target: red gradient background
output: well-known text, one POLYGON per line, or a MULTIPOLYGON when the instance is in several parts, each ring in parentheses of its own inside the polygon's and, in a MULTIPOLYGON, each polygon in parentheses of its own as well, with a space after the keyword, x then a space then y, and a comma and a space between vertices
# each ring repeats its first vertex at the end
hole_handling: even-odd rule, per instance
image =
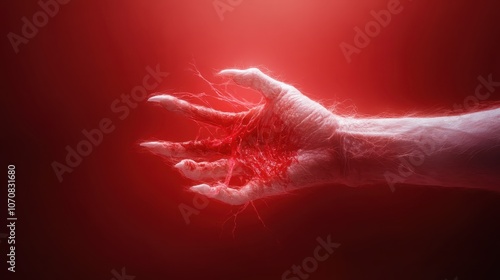
MULTIPOLYGON (((498 1, 435 1, 429 0, 401 1, 404 10, 348 64, 339 47, 340 42, 353 43, 354 27, 363 27, 371 18, 370 11, 384 9, 389 0, 285 1, 246 0, 219 19, 211 0, 188 1, 73 0, 59 11, 40 32, 15 54, 6 36, 10 32, 20 33, 23 16, 31 17, 39 8, 36 1, 3 1, 2 48, 2 166, 17 164, 17 273, 1 279, 112 279, 111 270, 123 268, 137 280, 168 279, 280 279, 283 272, 312 254, 319 236, 341 244, 340 248, 311 275, 310 279, 462 279, 493 279, 500 276, 500 216, 500 195, 482 191, 399 186, 393 194, 387 185, 356 188, 327 186, 303 190, 289 196, 254 203, 268 228, 263 226, 252 209, 248 208, 237 217, 234 237, 232 220, 224 223, 238 208, 213 201, 186 225, 178 208, 181 203, 192 205, 193 194, 185 190, 191 184, 158 158, 142 151, 137 145, 139 140, 155 138, 182 141, 195 137, 199 130, 194 122, 143 102, 122 122, 110 109, 111 102, 142 82, 146 66, 160 65, 162 70, 171 73, 157 89, 163 91, 208 91, 208 87, 190 71, 193 60, 200 71, 211 79, 217 70, 233 67, 244 68, 255 66, 269 69, 272 75, 293 84, 309 96, 326 104, 342 103, 345 108, 355 106, 360 114, 400 114, 410 112, 430 113, 447 112, 474 92, 478 76, 492 74, 495 80, 500 80, 498 1), (110 118, 117 128, 59 184, 51 166, 52 161, 64 162, 66 145, 73 147, 83 139, 81 130, 97 128, 101 118, 110 118)), ((6 272, 6 241, 1 240, 1 273, 6 272)), ((1 214, 5 213, 6 187, 2 191, 1 214)), ((486 101, 493 102, 500 100, 499 90, 486 101)))

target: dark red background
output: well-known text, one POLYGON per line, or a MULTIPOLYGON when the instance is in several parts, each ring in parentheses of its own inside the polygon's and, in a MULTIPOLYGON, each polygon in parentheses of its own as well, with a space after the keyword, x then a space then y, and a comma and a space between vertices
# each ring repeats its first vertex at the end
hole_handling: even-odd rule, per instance
MULTIPOLYGON (((363 115, 447 112, 474 92, 478 76, 491 74, 500 81, 498 1, 401 1, 404 9, 349 65, 338 46, 342 41, 353 44, 354 26, 362 27, 371 19, 370 11, 385 8, 388 0, 286 1, 245 0, 220 20, 210 0, 194 1, 72 0, 16 54, 7 39, 8 32, 20 33, 23 16, 30 17, 40 9, 36 1, 10 1, 2 3, 2 110, 2 168, 16 163, 18 220, 17 233, 17 273, 6 279, 112 279, 111 270, 123 268, 137 280, 166 279, 280 279, 283 272, 312 254, 318 236, 341 243, 340 248, 311 275, 310 279, 462 279, 493 279, 500 276, 500 216, 500 195, 480 191, 399 186, 393 194, 387 185, 357 188, 327 186, 300 191, 293 195, 254 203, 268 228, 264 228, 251 207, 239 215, 234 238, 232 234, 233 221, 223 224, 237 208, 213 201, 186 225, 178 209, 180 203, 192 205, 193 194, 185 190, 191 184, 159 159, 138 149, 137 142, 143 139, 187 140, 197 135, 198 129, 193 122, 143 102, 123 122, 109 109, 112 101, 142 82, 146 66, 160 64, 162 70, 170 73, 157 90, 205 92, 209 88, 189 71, 193 62, 211 80, 215 71, 231 67, 244 68, 255 66, 269 69, 269 73, 296 86, 306 94, 326 104, 341 102, 344 109, 354 106, 363 115), (83 138, 81 130, 97 128, 100 119, 110 117, 117 128, 70 174, 65 174, 63 183, 59 183, 51 167, 53 161, 64 162, 66 145, 74 147, 83 138)), ((2 275, 6 270, 6 241, 1 241, 2 275)), ((499 90, 487 102, 500 101, 499 90)), ((1 214, 6 207, 2 197, 1 214)))

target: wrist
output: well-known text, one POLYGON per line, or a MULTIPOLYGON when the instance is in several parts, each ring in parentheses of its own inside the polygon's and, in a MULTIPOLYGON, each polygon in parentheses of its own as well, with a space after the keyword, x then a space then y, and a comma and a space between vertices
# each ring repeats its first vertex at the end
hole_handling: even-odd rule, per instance
POLYGON ((383 127, 378 125, 374 120, 368 119, 339 118, 337 134, 339 141, 339 158, 342 165, 340 177, 343 184, 353 187, 364 185, 385 183, 385 178, 384 173, 393 168, 397 168, 397 138, 397 132, 393 131, 385 131, 383 127))

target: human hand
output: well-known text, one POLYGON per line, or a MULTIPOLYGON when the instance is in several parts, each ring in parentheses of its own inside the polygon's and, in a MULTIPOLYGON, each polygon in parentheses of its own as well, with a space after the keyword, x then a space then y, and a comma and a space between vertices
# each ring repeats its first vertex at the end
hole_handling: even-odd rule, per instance
POLYGON ((152 152, 176 162, 175 167, 186 177, 202 183, 189 188, 193 191, 232 205, 244 204, 253 200, 270 196, 284 194, 292 190, 323 183, 337 182, 340 178, 339 147, 337 134, 338 118, 324 107, 304 95, 294 87, 269 77, 256 68, 243 70, 229 69, 221 71, 219 75, 229 78, 241 87, 249 87, 260 92, 265 98, 265 103, 240 113, 223 112, 193 104, 170 95, 155 95, 147 101, 159 103, 168 110, 183 114, 195 120, 210 124, 224 129, 226 134, 219 139, 208 139, 178 143, 163 141, 144 142, 140 145, 147 148, 152 152), (237 178, 241 185, 232 183, 237 178))

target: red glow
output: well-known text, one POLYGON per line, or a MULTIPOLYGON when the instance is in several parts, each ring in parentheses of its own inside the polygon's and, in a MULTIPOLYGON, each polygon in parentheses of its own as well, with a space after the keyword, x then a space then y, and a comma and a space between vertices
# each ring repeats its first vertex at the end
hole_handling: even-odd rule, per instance
MULTIPOLYGON (((495 261, 500 250, 498 197, 487 192, 402 188, 393 193, 386 185, 365 189, 329 186, 306 190, 297 195, 254 202, 268 229, 264 228, 251 206, 239 214, 234 239, 229 226, 223 226, 225 219, 239 209, 213 201, 191 216, 189 226, 179 211, 179 205, 203 205, 188 189, 192 182, 138 147, 138 140, 147 139, 189 140, 210 135, 191 120, 152 106, 144 100, 133 105, 124 119, 111 110, 111 104, 133 89, 142 84, 146 66, 160 65, 162 70, 170 73, 155 90, 162 92, 184 91, 213 93, 211 86, 191 71, 193 62, 208 80, 218 81, 212 74, 221 69, 256 67, 269 70, 273 76, 295 86, 308 96, 342 112, 355 111, 361 115, 400 114, 411 112, 432 113, 467 109, 463 101, 476 91, 479 75, 500 80, 498 0, 466 1, 400 0, 404 9, 348 64, 339 46, 341 42, 354 43, 355 27, 363 28, 373 18, 369 11, 387 9, 388 0, 337 0, 333 1, 245 0, 220 19, 211 1, 151 1, 72 0, 15 54, 6 36, 10 32, 21 33, 24 16, 29 18, 40 9, 36 1, 9 1, 1 28, 3 36, 3 118, 5 123, 2 158, 17 165, 19 189, 19 279, 112 279, 111 269, 124 267, 137 279, 280 279, 282 273, 308 256, 317 245, 316 237, 329 235, 343 245, 311 275, 311 279, 454 279, 496 279, 500 272, 495 261), (82 130, 97 128, 102 118, 109 118, 116 128, 59 183, 51 166, 52 161, 65 162, 66 146, 74 147, 83 139, 82 130)), ((270 176, 253 150, 231 150, 265 176, 270 176)), ((257 104, 261 97, 253 91, 239 90, 232 93, 257 104)), ((233 107, 216 100, 211 103, 217 110, 236 111, 233 107)), ((271 157, 279 150, 291 148, 261 144, 271 157)), ((500 101, 498 90, 483 102, 500 101)), ((289 164, 284 158, 282 164, 274 172, 289 164)))

